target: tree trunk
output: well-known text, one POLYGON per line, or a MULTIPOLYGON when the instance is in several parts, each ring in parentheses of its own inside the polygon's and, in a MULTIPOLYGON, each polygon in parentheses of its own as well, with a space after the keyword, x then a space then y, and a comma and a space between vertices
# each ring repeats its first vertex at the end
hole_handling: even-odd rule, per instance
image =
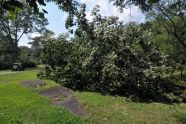
POLYGON ((14 48, 14 42, 11 38, 11 63, 14 63, 15 61, 15 57, 14 53, 15 49, 14 50, 15 46, 14 48))
POLYGON ((12 58, 11 56, 12 60, 12 63, 14 63, 18 62, 18 57, 19 53, 18 48, 18 44, 17 40, 14 40, 14 43, 13 41, 13 39, 11 43, 12 45, 11 44, 12 49, 11 52, 12 50, 12 58))
POLYGON ((18 42, 19 41, 15 40, 14 47, 14 63, 17 62, 18 62, 18 42))
POLYGON ((17 19, 18 13, 16 10, 16 14, 15 27, 15 33, 14 46, 14 63, 17 62, 18 62, 18 40, 19 42, 18 35, 18 24, 17 19))

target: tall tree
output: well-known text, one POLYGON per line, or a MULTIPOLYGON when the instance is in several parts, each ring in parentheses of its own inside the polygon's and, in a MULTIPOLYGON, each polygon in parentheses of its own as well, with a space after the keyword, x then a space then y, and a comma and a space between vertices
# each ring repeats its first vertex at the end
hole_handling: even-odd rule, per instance
POLYGON ((9 42, 7 38, 2 36, 1 32, 0 35, 0 70, 3 69, 8 69, 10 66, 11 57, 11 53, 10 49, 11 47, 9 42))
POLYGON ((163 1, 155 5, 152 10, 153 11, 153 15, 156 19, 160 19, 159 20, 160 25, 164 27, 167 32, 171 35, 173 35, 182 46, 186 49, 186 29, 186 1, 184 0, 177 0, 175 1, 163 1))
POLYGON ((31 48, 30 48, 32 52, 33 57, 34 57, 36 62, 42 62, 40 61, 41 59, 43 44, 45 44, 48 40, 53 38, 54 36, 54 32, 50 30, 46 29, 45 32, 44 32, 39 36, 31 38, 31 42, 27 43, 31 45, 31 48))
POLYGON ((9 13, 5 11, 4 12, 0 17, 0 21, 1 35, 2 33, 4 37, 7 37, 11 44, 12 58, 12 62, 15 62, 18 58, 18 43, 23 35, 26 34, 36 32, 42 32, 45 28, 45 27, 48 23, 47 19, 39 17, 39 15, 34 14, 34 10, 30 8, 27 4, 24 4, 24 8, 22 10, 18 9, 16 9, 16 13, 14 19, 11 19, 9 13))

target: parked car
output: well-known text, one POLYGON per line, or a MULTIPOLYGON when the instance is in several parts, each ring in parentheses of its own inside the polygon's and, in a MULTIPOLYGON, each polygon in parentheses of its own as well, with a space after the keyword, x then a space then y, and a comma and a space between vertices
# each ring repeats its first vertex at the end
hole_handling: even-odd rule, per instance
POLYGON ((12 71, 23 71, 24 69, 24 68, 22 64, 23 63, 13 63, 12 66, 12 71))

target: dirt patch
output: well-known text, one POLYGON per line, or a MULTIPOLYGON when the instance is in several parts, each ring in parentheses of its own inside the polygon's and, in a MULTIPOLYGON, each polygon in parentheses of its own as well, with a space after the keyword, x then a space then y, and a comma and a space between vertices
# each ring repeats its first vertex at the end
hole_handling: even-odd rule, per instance
POLYGON ((67 98, 62 101, 56 101, 52 104, 59 106, 62 106, 66 108, 72 112, 73 113, 79 116, 85 116, 86 115, 84 110, 83 106, 80 105, 82 104, 80 104, 78 99, 77 98, 73 96, 74 97, 67 98))
POLYGON ((44 90, 40 92, 40 95, 48 97, 51 101, 53 105, 65 107, 66 108, 73 113, 79 116, 85 116, 85 112, 83 107, 80 103, 78 99, 78 98, 73 95, 74 93, 73 91, 64 87, 60 86, 58 86, 44 90))
POLYGON ((42 90, 40 93, 41 95, 46 96, 52 99, 55 99, 57 97, 62 97, 60 96, 68 97, 73 95, 73 91, 64 87, 60 86, 55 86, 57 87, 48 88, 50 89, 42 90))
MULTIPOLYGON (((74 96, 74 92, 71 90, 67 88, 61 86, 57 86, 55 87, 54 87, 40 91, 39 94, 43 96, 48 97, 53 105, 58 106, 59 106, 63 107, 67 109, 73 113, 79 116, 85 116, 86 114, 83 107, 80 103, 77 97, 74 96)), ((27 87, 32 88, 37 88, 39 86, 41 87, 47 84, 44 81, 40 80, 26 80, 28 81, 23 81, 23 83, 22 84, 27 87)))
POLYGON ((32 88, 37 88, 39 86, 41 87, 47 84, 43 81, 41 80, 26 80, 25 82, 24 80, 22 84, 27 87, 32 88))

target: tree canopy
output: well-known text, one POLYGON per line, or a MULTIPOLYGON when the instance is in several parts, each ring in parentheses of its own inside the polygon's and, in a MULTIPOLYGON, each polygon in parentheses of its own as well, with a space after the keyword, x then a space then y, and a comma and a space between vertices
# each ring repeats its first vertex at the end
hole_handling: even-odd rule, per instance
POLYGON ((43 17, 45 12, 46 14, 47 12, 47 11, 43 9, 41 10, 39 9, 41 5, 42 6, 46 6, 46 2, 54 2, 58 7, 64 11, 69 13, 70 14, 74 14, 77 10, 78 2, 74 0, 21 0, 23 1, 19 0, 1 0, 0 5, 0 12, 2 12, 2 10, 6 10, 13 14, 17 13, 16 12, 16 9, 19 8, 19 9, 23 9, 24 7, 25 2, 34 10, 35 14, 38 14, 43 17))
MULTIPOLYGON (((45 15, 43 14, 48 12, 47 11, 43 9, 41 10, 38 8, 41 6, 46 6, 46 3, 49 2, 53 2, 62 10, 69 13, 71 16, 71 14, 75 14, 77 11, 79 6, 79 2, 78 4, 77 0, 27 0, 23 1, 17 0, 2 0, 0 3, 0 10, 4 9, 9 11, 15 14, 16 7, 17 8, 23 9, 23 3, 26 2, 30 5, 30 7, 34 9, 34 12, 41 15, 41 16, 45 15)), ((149 10, 152 6, 154 4, 164 0, 109 0, 109 2, 110 2, 116 6, 117 6, 121 9, 127 7, 125 6, 135 5, 139 6, 141 9, 141 10, 145 11, 149 10)))
POLYGON ((11 18, 8 12, 3 10, 3 14, 1 15, 0 16, 0 26, 1 30, 0 33, 2 38, 7 38, 11 44, 11 48, 10 50, 12 54, 12 62, 13 62, 17 61, 19 52, 18 47, 18 43, 19 41, 25 33, 26 34, 36 32, 43 32, 45 29, 45 27, 48 23, 47 19, 39 17, 39 15, 33 14, 35 12, 28 6, 30 5, 24 4, 24 8, 22 10, 16 9, 16 11, 14 19, 11 19, 11 18))
POLYGON ((166 54, 162 52, 157 44, 157 40, 156 35, 150 27, 148 28, 147 24, 142 25, 134 23, 125 24, 116 17, 113 16, 109 17, 103 17, 99 12, 99 6, 95 7, 92 12, 93 20, 89 22, 86 18, 85 13, 85 6, 81 5, 79 10, 76 22, 77 29, 75 31, 75 37, 68 41, 64 36, 48 40, 43 46, 43 59, 45 64, 47 65, 44 71, 38 75, 42 78, 49 78, 63 85, 76 90, 86 90, 112 94, 123 95, 144 101, 163 101, 176 102, 183 101, 186 99, 180 96, 183 92, 176 94, 174 93, 178 91, 172 82, 174 70, 176 69, 174 62, 170 61, 170 57, 166 54))

